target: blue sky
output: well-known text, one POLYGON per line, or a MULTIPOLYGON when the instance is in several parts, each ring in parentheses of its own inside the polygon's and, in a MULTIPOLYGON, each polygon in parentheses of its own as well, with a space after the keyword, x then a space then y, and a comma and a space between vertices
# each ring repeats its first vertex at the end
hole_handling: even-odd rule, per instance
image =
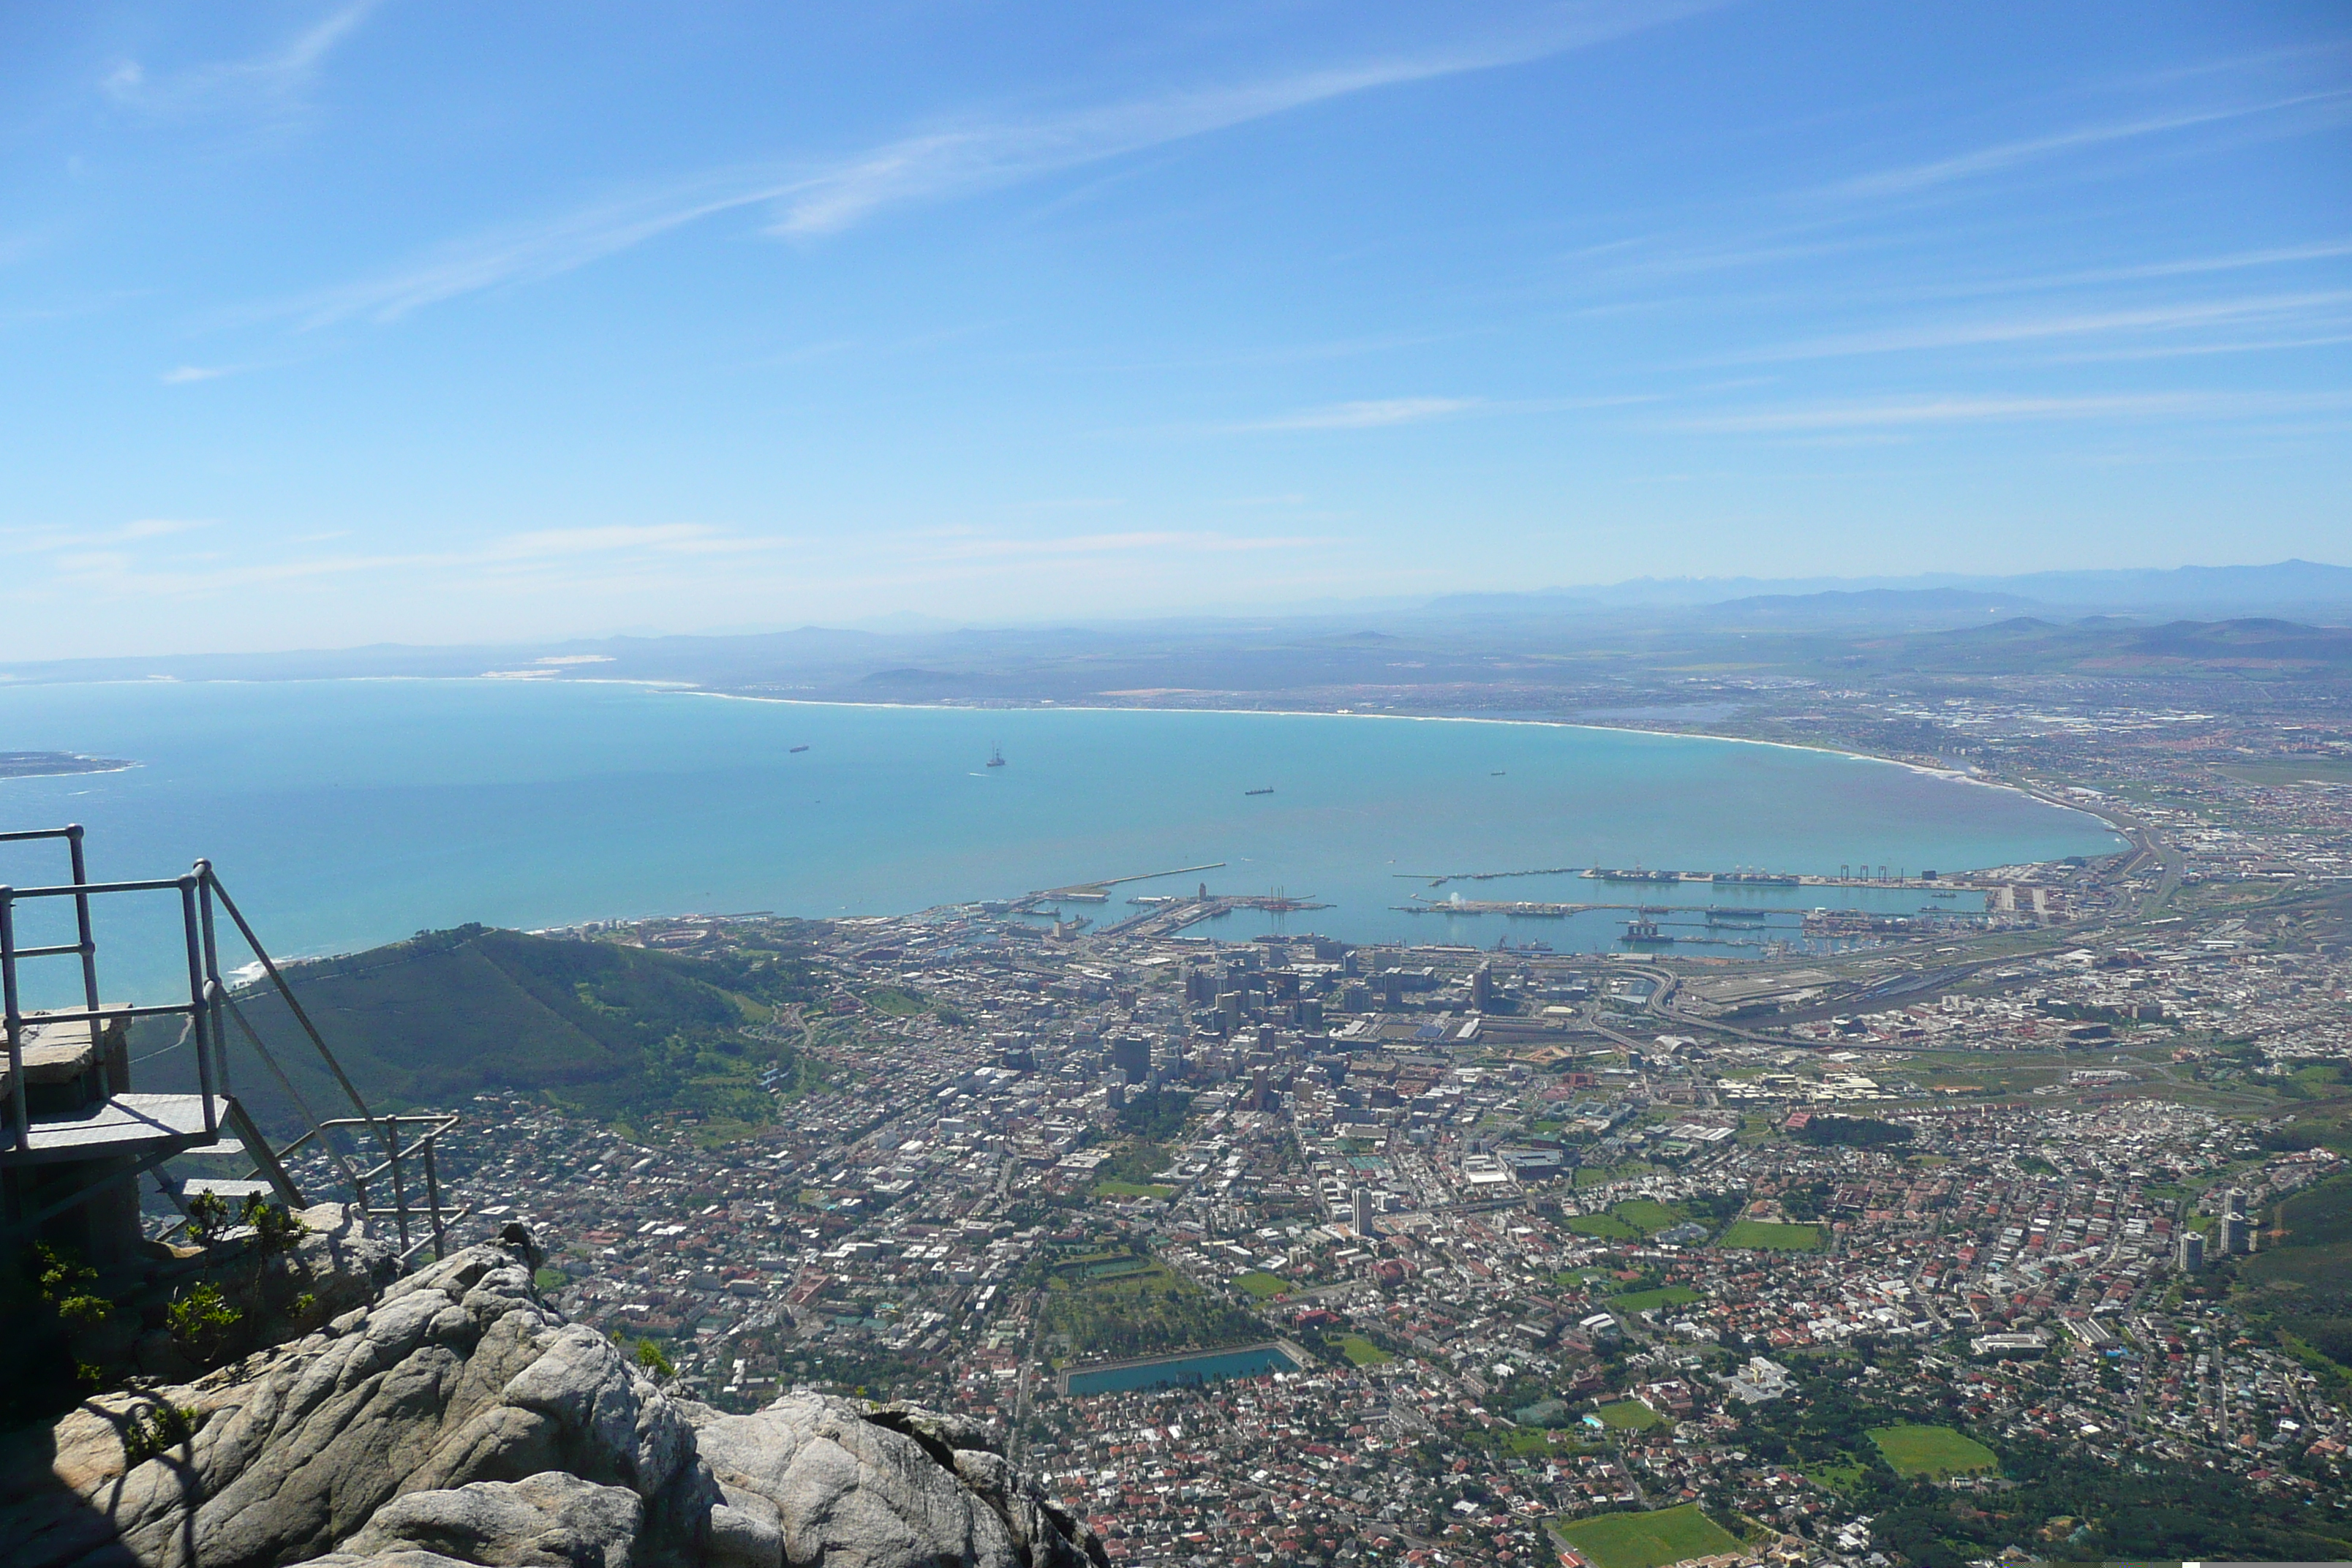
POLYGON ((0 654, 202 650, 842 624, 904 612, 975 621, 1242 610, 1328 599, 1680 575, 1976 572, 2352 556, 2352 14, 2329 4, 1258 5, 457 5, 377 3, 14 6, 0 15, 0 654))

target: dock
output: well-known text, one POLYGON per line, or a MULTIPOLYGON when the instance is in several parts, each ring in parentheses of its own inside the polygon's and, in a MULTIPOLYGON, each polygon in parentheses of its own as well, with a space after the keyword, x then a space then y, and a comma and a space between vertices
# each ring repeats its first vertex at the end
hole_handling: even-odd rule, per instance
POLYGON ((1141 912, 1103 929, 1101 935, 1169 936, 1194 925, 1245 909, 1276 913, 1286 913, 1329 909, 1333 904, 1282 895, 1217 895, 1204 890, 1193 898, 1139 898, 1130 901, 1145 906, 1141 912))
POLYGON ((1052 889, 1035 890, 1009 902, 1012 912, 1031 912, 1043 904, 1060 901, 1099 903, 1108 901, 1110 888, 1129 883, 1196 873, 1225 868, 1226 862, 1214 862, 1159 871, 1084 881, 1052 889))

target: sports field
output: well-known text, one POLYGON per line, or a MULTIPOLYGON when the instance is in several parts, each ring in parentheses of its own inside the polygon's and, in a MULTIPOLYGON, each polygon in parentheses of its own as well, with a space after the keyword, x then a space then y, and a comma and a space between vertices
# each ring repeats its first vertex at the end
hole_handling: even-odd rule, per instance
POLYGON ((1716 1244, 1725 1247, 1778 1250, 1815 1250, 1822 1246, 1821 1233, 1814 1226, 1774 1223, 1742 1219, 1732 1224, 1716 1244))
POLYGON ((1251 1270, 1237 1277, 1234 1283, 1251 1295, 1261 1300, 1267 1300, 1282 1294, 1290 1288, 1289 1281, 1265 1270, 1251 1270))
POLYGON ((1669 1286, 1623 1294, 1610 1299, 1609 1304, 1612 1309, 1622 1312, 1636 1312, 1660 1307, 1686 1305, 1702 1300, 1698 1292, 1684 1286, 1669 1286))
POLYGON ((1363 1336, 1350 1333, 1331 1336, 1331 1342, 1337 1345, 1348 1361, 1354 1366, 1369 1366, 1385 1364, 1394 1360, 1391 1355, 1363 1336))
POLYGON ((1566 1226, 1571 1232, 1601 1239, 1629 1240, 1636 1238, 1641 1234, 1633 1226, 1608 1213, 1568 1215, 1566 1226))
POLYGON ((1612 1206, 1612 1214, 1645 1234, 1655 1234, 1683 1223, 1685 1216, 1673 1207, 1646 1199, 1631 1199, 1612 1206))
POLYGON ((1664 1419, 1647 1405, 1634 1400, 1625 1400, 1602 1405, 1594 1413, 1604 1426, 1616 1429, 1643 1429, 1659 1425, 1664 1419))
POLYGON ((1925 1476, 1938 1478, 1948 1475, 1998 1469, 1998 1458, 1989 1448, 1952 1428, 1935 1426, 1902 1425, 1871 1430, 1869 1435, 1892 1468, 1906 1477, 1925 1476))
POLYGON ((1094 1196, 1121 1198, 1152 1197, 1163 1199, 1173 1195, 1175 1189, 1172 1185, 1155 1184, 1140 1184, 1119 1180, 1104 1180, 1095 1184, 1092 1190, 1094 1196))
POLYGON ((1688 1559, 1738 1550, 1739 1542, 1706 1517, 1694 1503, 1650 1512, 1622 1512, 1599 1515, 1556 1527, 1557 1534, 1598 1568, 1662 1568, 1688 1559))

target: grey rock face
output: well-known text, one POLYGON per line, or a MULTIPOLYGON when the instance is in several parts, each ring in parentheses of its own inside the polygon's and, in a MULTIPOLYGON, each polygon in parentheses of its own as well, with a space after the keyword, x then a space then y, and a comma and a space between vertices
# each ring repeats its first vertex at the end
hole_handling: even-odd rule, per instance
POLYGON ((470 1248, 398 1282, 320 1331, 154 1396, 117 1394, 89 1401, 54 1425, 0 1439, 0 1542, 11 1568, 267 1568, 308 1562, 332 1568, 1108 1568, 1092 1534, 994 1451, 986 1427, 966 1418, 919 1408, 793 1394, 751 1415, 730 1415, 662 1393, 595 1331, 565 1323, 533 1294, 528 1237, 470 1248), (136 1465, 126 1463, 125 1433, 159 1401, 193 1413, 194 1438, 136 1465))
POLYGON ((388 1504, 341 1551, 357 1560, 380 1562, 404 1552, 425 1552, 484 1568, 548 1565, 551 1568, 630 1568, 644 1510, 637 1494, 625 1489, 596 1485, 562 1471, 548 1471, 518 1482, 480 1482, 452 1489, 408 1493, 388 1504))
POLYGON ((986 1427, 966 1417, 905 1405, 881 1406, 815 1395, 790 1395, 749 1416, 730 1416, 690 1403, 681 1406, 694 1429, 698 1456, 721 1494, 709 1512, 705 1561, 716 1568, 792 1568, 813 1563, 855 1568, 958 1563, 981 1568, 1074 1568, 1108 1561, 1090 1531, 991 1449, 986 1427))
POLYGON ((394 1246, 369 1235, 357 1207, 324 1202, 297 1213, 305 1228, 295 1247, 293 1258, 308 1279, 323 1313, 332 1316, 373 1301, 398 1278, 400 1266, 394 1246))
POLYGON ((321 1331, 163 1393, 164 1401, 193 1411, 198 1426, 191 1443, 127 1468, 121 1434, 149 1400, 121 1394, 90 1402, 0 1458, 0 1538, 13 1542, 12 1561, 30 1568, 65 1568, 111 1538, 119 1560, 167 1568, 243 1568, 309 1561, 356 1535, 396 1496, 488 1481, 517 1481, 551 1469, 652 1496, 683 1464, 682 1416, 608 1344, 591 1332, 565 1326, 534 1297, 529 1270, 504 1247, 471 1247, 393 1285, 373 1306, 345 1313, 321 1331))

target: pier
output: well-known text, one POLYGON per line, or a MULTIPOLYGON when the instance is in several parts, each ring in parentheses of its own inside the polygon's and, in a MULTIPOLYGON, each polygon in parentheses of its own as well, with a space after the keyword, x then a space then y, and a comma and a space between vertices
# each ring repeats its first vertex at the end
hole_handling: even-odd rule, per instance
MULTIPOLYGON (((1391 873, 1399 879, 1422 881, 1434 889, 1454 881, 1485 881, 1529 877, 1570 876, 1620 884, 1709 884, 1727 887, 1811 887, 1965 888, 1976 885, 1964 879, 1908 876, 1907 868, 1890 868, 1886 866, 1862 865, 1843 867, 1837 875, 1774 871, 1749 868, 1727 871, 1685 871, 1593 867, 1561 867, 1474 872, 1424 873, 1391 873)), ((1597 909, 1614 905, 1591 905, 1597 909)))
POLYGON ((1078 882, 1054 889, 1036 890, 1009 902, 1006 907, 1010 912, 1028 913, 1049 902, 1102 903, 1108 901, 1108 889, 1124 884, 1223 868, 1227 863, 1213 862, 1165 870, 1078 882))
POLYGON ((1580 869, 1576 874, 1588 879, 1631 884, 1678 884, 1697 883, 1736 887, 1857 887, 1936 889, 1964 888, 1975 885, 1968 880, 1931 876, 1911 877, 1906 868, 1877 867, 1875 876, 1869 865, 1843 866, 1838 875, 1780 872, 1749 869, 1719 872, 1631 869, 1596 867, 1580 869))
POLYGON ((1145 907, 1139 913, 1103 929, 1102 935, 1169 936, 1196 924, 1246 909, 1279 914, 1328 909, 1336 906, 1307 898, 1294 898, 1278 891, 1268 895, 1212 894, 1203 883, 1194 897, 1139 896, 1129 901, 1145 907))

